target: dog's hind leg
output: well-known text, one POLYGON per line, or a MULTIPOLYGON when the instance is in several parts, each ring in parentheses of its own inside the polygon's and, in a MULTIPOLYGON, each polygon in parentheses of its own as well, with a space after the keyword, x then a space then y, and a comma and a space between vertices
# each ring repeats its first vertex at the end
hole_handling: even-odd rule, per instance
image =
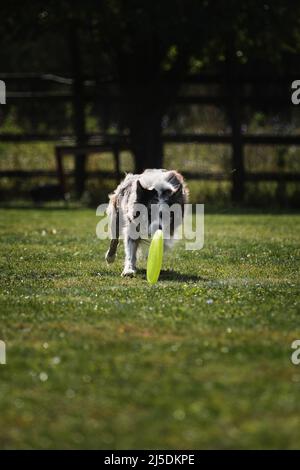
POLYGON ((119 242, 119 213, 118 211, 112 202, 111 201, 111 205, 109 208, 108 212, 110 216, 111 220, 110 219, 111 225, 111 234, 112 238, 111 239, 109 248, 105 256, 106 261, 110 264, 114 262, 115 260, 116 255, 119 242))
POLYGON ((107 262, 108 263, 110 264, 114 262, 116 256, 119 239, 111 239, 109 248, 107 252, 106 253, 105 258, 107 262))

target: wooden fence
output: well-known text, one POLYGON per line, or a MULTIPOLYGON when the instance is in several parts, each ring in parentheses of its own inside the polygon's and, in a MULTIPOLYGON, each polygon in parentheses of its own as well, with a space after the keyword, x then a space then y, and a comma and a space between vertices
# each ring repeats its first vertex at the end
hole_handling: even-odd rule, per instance
MULTIPOLYGON (((290 173, 261 172, 257 173, 246 173, 244 163, 244 145, 287 146, 300 146, 300 135, 255 135, 243 134, 241 122, 241 108, 246 105, 275 105, 280 109, 292 106, 290 95, 290 87, 293 80, 297 78, 293 76, 278 77, 256 76, 239 77, 231 82, 229 94, 225 96, 209 95, 177 96, 176 103, 182 106, 192 104, 222 106, 227 107, 230 114, 231 134, 163 134, 163 142, 167 144, 172 143, 184 144, 188 143, 207 144, 226 144, 232 147, 232 196, 234 201, 243 201, 246 181, 300 181, 300 174, 290 173), (250 96, 243 93, 243 86, 249 84, 259 84, 263 87, 269 86, 271 82, 281 86, 285 92, 279 96, 250 96), (235 85, 239 87, 239 91, 235 93, 235 85)), ((92 80, 82 77, 80 71, 80 64, 76 62, 76 51, 74 51, 73 74, 74 79, 47 74, 0 74, 0 78, 6 82, 7 94, 7 102, 19 106, 25 101, 31 100, 46 101, 52 103, 66 101, 72 103, 75 118, 72 134, 16 134, 0 133, 0 141, 5 142, 27 142, 46 141, 67 144, 71 142, 80 147, 92 143, 98 143, 126 145, 131 146, 127 136, 103 134, 91 135, 86 132, 85 115, 85 104, 96 100, 92 88, 96 85, 92 80), (10 84, 17 85, 21 80, 29 89, 38 81, 48 81, 69 86, 69 92, 51 91, 10 91, 10 84)), ((75 172, 67 172, 65 176, 75 176, 76 186, 79 194, 83 191, 86 178, 94 178, 100 176, 113 177, 113 172, 86 172, 84 163, 85 155, 75 152, 75 172)), ((0 170, 0 177, 15 177, 30 178, 36 176, 57 176, 56 172, 41 170, 31 171, 9 170, 0 170)), ((191 173, 185 172, 187 178, 220 180, 229 178, 225 174, 196 172, 191 173)), ((187 83, 220 84, 223 77, 217 76, 203 76, 189 78, 187 83)), ((118 103, 120 99, 119 95, 107 96, 97 93, 97 102, 118 103)))

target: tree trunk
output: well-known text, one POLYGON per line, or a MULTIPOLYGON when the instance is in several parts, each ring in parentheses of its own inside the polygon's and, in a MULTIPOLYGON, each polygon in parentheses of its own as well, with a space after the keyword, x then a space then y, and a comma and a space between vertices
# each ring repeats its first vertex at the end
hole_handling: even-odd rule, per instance
POLYGON ((232 140, 232 188, 231 195, 233 203, 242 203, 244 199, 245 189, 245 177, 244 156, 244 152, 242 134, 241 98, 242 96, 242 87, 240 83, 239 72, 239 65, 237 62, 235 53, 236 49, 236 39, 232 32, 228 40, 226 68, 225 69, 225 88, 227 96, 227 109, 229 120, 231 126, 232 140))
MULTIPOLYGON (((72 64, 73 86, 73 114, 74 130, 76 137, 76 144, 79 146, 86 144, 85 112, 84 97, 84 90, 79 43, 78 32, 75 25, 72 25, 70 32, 70 44, 72 64)), ((86 153, 75 155, 75 180, 76 194, 79 199, 82 195, 85 187, 86 165, 86 153)))
POLYGON ((134 155, 135 163, 135 170, 138 174, 147 168, 161 168, 163 164, 163 153, 162 130, 161 122, 162 118, 160 111, 150 111, 144 110, 143 114, 139 114, 133 118, 130 127, 130 133, 132 150, 134 155))

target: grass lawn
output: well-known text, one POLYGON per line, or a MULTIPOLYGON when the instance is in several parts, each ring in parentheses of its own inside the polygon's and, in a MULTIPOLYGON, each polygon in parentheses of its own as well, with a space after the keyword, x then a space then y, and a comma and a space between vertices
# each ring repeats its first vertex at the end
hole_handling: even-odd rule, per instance
POLYGON ((300 339, 299 276, 300 214, 235 214, 205 215, 205 247, 199 252, 185 251, 181 244, 166 258, 160 282, 151 288, 146 282, 143 270, 135 279, 121 279, 122 255, 113 266, 106 266, 103 257, 108 244, 95 237, 97 219, 93 210, 39 210, 1 209, 0 213, 1 253, 0 338, 6 342, 8 364, 0 366, 0 448, 104 448, 108 449, 147 448, 298 448, 300 441, 300 368, 290 362, 292 340, 300 339))

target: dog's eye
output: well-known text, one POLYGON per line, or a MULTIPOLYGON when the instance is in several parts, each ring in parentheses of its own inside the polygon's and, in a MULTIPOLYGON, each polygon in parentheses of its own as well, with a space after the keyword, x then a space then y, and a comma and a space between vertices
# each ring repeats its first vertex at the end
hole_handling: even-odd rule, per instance
POLYGON ((162 191, 162 195, 165 197, 170 197, 172 193, 173 192, 169 189, 165 189, 167 190, 162 191))

